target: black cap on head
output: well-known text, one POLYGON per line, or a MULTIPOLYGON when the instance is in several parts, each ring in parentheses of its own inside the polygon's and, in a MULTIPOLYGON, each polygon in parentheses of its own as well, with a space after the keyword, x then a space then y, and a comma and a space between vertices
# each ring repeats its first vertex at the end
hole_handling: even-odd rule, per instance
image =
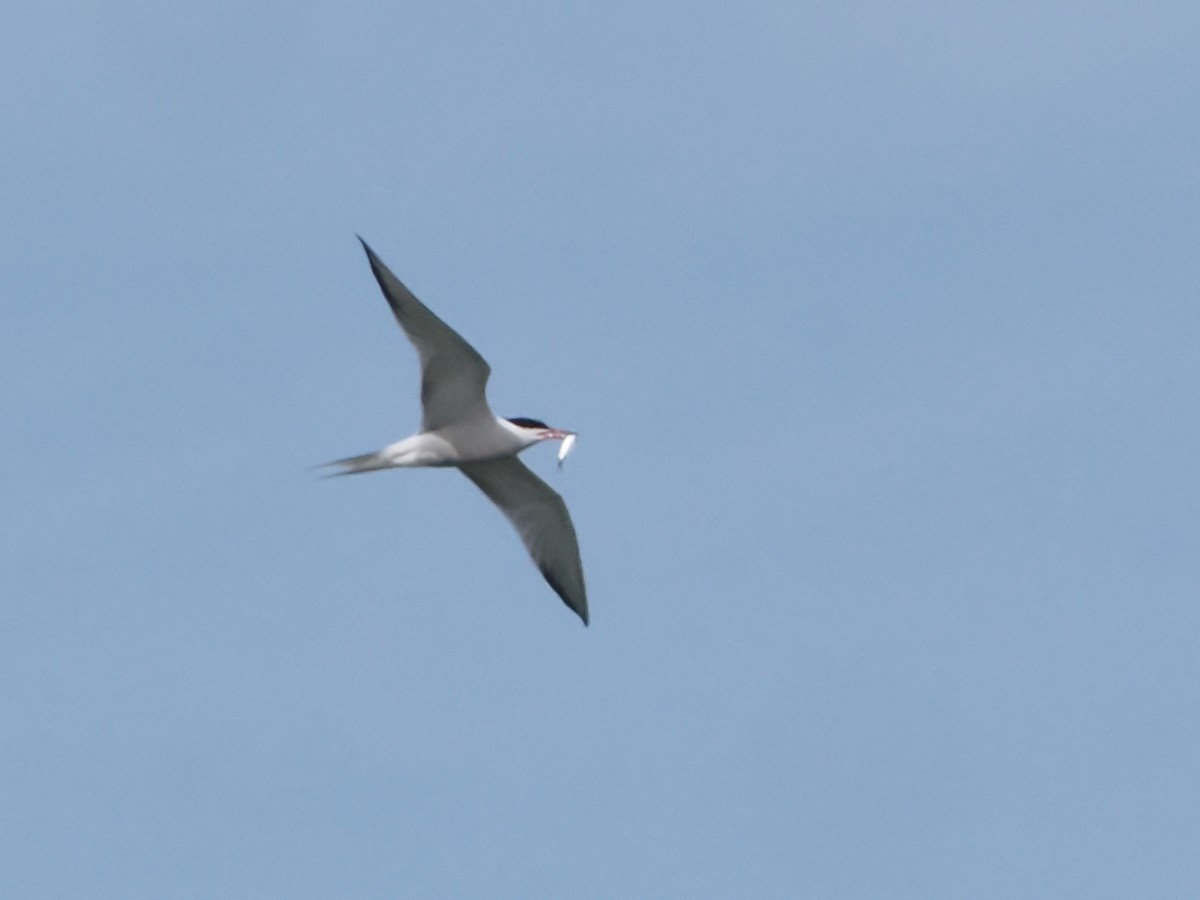
POLYGON ((539 420, 524 417, 508 418, 507 421, 520 427, 531 429, 546 429, 550 427, 547 424, 539 420))

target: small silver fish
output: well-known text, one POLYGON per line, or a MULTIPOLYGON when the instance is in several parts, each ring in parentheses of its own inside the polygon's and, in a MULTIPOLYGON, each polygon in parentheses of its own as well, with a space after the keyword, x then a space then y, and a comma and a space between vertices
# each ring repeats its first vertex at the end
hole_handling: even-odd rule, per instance
POLYGON ((558 466, 561 468, 565 459, 571 450, 575 442, 576 438, 576 434, 570 434, 562 440, 558 455, 558 466))

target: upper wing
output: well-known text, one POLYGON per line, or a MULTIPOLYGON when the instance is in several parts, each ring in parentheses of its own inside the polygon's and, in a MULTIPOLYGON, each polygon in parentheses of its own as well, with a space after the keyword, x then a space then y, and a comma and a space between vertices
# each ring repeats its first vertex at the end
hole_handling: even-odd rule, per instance
POLYGON ((462 464, 458 467, 496 504, 516 528, 526 548, 546 580, 566 604, 588 624, 588 614, 585 584, 576 534, 563 498, 513 455, 492 460, 462 464))
POLYGON ((422 372, 421 400, 423 408, 422 431, 430 431, 480 414, 492 416, 484 394, 491 368, 474 348, 419 301, 376 255, 360 236, 374 275, 398 322, 419 353, 422 372))

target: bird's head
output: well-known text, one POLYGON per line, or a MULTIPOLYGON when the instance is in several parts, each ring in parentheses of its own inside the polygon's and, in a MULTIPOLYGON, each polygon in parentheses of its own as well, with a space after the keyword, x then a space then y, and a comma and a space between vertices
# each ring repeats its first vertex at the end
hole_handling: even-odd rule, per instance
POLYGON ((531 443, 548 440, 562 440, 575 434, 573 432, 562 429, 552 428, 540 420, 523 417, 517 417, 505 420, 517 428, 520 433, 529 438, 531 443))

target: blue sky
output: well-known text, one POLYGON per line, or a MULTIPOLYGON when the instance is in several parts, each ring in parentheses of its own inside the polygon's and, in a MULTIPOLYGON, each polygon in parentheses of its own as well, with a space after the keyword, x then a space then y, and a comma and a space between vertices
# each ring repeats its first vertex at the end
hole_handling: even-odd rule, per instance
POLYGON ((1196 42, 1200 11, 1186 3, 697 3, 49 4, 11 5, 0 30, 2 103, 0 400, 5 414, 0 635, 0 859, 6 893, 24 897, 497 897, 1178 898, 1200 891, 1200 610, 1200 400, 1196 42), (390 472, 322 482, 307 467, 403 438, 419 421, 416 362, 373 283, 355 232, 493 364, 490 398, 499 414, 534 416, 582 434, 563 473, 546 447, 524 458, 568 499, 582 543, 594 624, 586 630, 541 581, 508 526, 466 479, 447 471, 390 472))

